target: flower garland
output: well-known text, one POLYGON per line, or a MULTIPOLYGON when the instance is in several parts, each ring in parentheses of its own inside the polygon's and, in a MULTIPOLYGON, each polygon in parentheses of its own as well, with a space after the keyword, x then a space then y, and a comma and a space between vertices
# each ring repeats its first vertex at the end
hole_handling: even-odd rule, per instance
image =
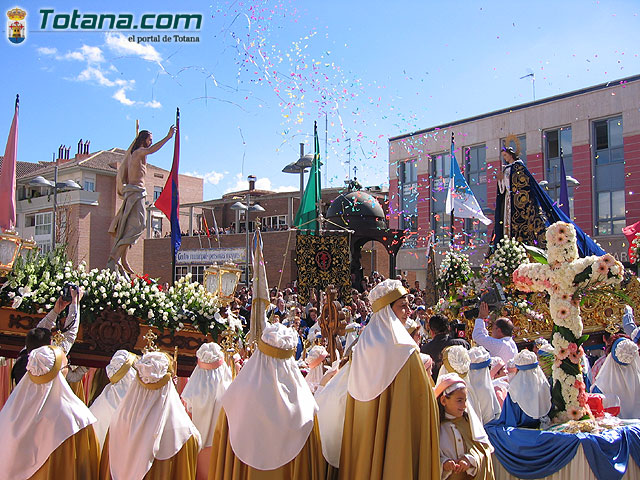
POLYGON ((594 256, 578 258, 575 228, 570 224, 558 222, 548 228, 546 234, 549 264, 523 264, 515 270, 512 277, 515 287, 524 292, 548 292, 550 297, 549 310, 554 323, 552 339, 554 358, 552 369, 552 408, 551 415, 557 423, 584 418, 589 414, 585 384, 583 380, 581 362, 584 352, 582 345, 588 336, 582 334, 582 320, 580 316, 580 299, 583 294, 595 289, 619 284, 622 280, 625 268, 609 254, 600 257, 594 256))
POLYGON ((62 247, 44 255, 32 253, 26 259, 18 258, 11 273, 0 291, 0 303, 28 313, 43 313, 52 309, 66 282, 84 287, 85 293, 82 302, 82 322, 90 323, 96 320, 104 310, 124 310, 128 315, 140 318, 143 323, 162 329, 177 331, 183 328, 185 323, 190 323, 205 335, 211 333, 214 339, 228 326, 229 320, 215 316, 221 305, 219 299, 205 289, 201 284, 191 281, 191 274, 180 279, 166 291, 146 276, 128 280, 113 271, 93 269, 88 271, 84 262, 75 267, 66 258, 62 247))

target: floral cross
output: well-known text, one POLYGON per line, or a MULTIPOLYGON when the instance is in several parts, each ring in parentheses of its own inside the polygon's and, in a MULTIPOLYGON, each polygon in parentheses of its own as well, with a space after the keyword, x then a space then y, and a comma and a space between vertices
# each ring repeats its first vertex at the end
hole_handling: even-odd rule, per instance
POLYGON ((584 351, 581 345, 588 337, 582 334, 583 326, 580 314, 580 295, 588 290, 607 285, 615 285, 621 282, 625 268, 609 254, 579 258, 574 225, 563 222, 557 222, 548 228, 546 234, 548 264, 523 264, 513 274, 513 282, 519 290, 527 292, 547 292, 550 298, 549 303, 550 314, 554 323, 552 342, 554 353, 552 400, 553 404, 551 414, 556 422, 580 419, 589 414, 581 364, 584 351))

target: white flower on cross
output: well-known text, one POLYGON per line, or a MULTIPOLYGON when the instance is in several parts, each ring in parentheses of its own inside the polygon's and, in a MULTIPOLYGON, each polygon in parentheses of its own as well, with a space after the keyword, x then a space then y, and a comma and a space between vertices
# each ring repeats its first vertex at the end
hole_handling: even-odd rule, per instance
POLYGON ((584 340, 582 336, 583 325, 580 315, 580 303, 579 294, 582 289, 606 284, 613 285, 621 283, 624 267, 610 255, 579 258, 574 225, 563 222, 557 222, 548 228, 546 234, 548 264, 526 264, 519 267, 513 274, 513 281, 516 287, 522 291, 539 292, 546 291, 549 295, 549 309, 554 325, 554 333, 552 339, 555 359, 552 371, 553 383, 553 412, 556 421, 575 420, 582 418, 588 411, 580 361, 584 352, 581 346, 584 340))

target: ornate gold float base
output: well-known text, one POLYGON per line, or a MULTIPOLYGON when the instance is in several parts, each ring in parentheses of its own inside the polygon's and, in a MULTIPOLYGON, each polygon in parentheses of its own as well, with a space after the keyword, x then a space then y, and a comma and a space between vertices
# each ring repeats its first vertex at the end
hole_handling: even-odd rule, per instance
MULTIPOLYGON (((178 376, 189 376, 196 364, 195 353, 201 344, 211 340, 188 324, 178 332, 161 331, 157 328, 142 324, 138 318, 130 316, 121 310, 113 311, 105 309, 92 324, 80 324, 77 340, 70 352, 70 361, 75 365, 94 367, 103 367, 107 365, 115 351, 122 349, 140 353, 146 344, 144 336, 150 328, 157 336, 155 343, 159 348, 173 355, 174 347, 178 346, 178 376)), ((0 307, 0 356, 15 357, 24 346, 26 333, 37 324, 44 315, 40 314, 27 314, 8 307, 0 307)))

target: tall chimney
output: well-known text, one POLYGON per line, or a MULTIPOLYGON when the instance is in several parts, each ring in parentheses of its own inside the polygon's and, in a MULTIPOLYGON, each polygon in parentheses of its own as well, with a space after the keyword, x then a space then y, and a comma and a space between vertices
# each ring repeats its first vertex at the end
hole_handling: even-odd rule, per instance
POLYGON ((90 142, 88 139, 84 144, 84 148, 83 153, 85 154, 89 154, 89 148, 90 142))
POLYGON ((64 158, 68 160, 69 159, 70 151, 70 146, 65 148, 65 153, 64 158))
POLYGON ((60 145, 58 151, 58 159, 62 159, 63 154, 63 150, 64 146, 62 145, 60 145))
POLYGON ((256 177, 253 175, 249 175, 248 177, 249 187, 249 191, 251 191, 255 190, 256 177))
POLYGON ((77 155, 83 153, 82 150, 82 143, 83 145, 82 139, 80 139, 77 145, 77 155))

